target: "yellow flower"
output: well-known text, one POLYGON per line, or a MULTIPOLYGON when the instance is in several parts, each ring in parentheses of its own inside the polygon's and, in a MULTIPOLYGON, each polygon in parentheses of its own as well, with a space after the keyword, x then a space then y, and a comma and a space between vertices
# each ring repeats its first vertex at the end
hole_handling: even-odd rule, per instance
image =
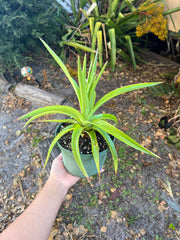
POLYGON ((151 32, 156 35, 157 35, 159 39, 164 40, 167 38, 167 32, 168 34, 167 27, 167 20, 163 15, 164 5, 161 3, 153 3, 149 1, 151 0, 147 0, 144 4, 141 4, 139 8, 140 18, 140 22, 136 28, 136 35, 137 37, 141 37, 144 34, 151 32), (144 20, 142 24, 141 22, 142 22, 142 17, 144 20))

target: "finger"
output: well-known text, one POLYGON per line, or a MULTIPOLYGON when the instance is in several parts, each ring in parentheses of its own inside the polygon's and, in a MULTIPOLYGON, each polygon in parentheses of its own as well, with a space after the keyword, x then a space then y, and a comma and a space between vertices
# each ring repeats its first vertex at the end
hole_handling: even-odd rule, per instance
POLYGON ((54 162, 62 162, 63 160, 62 153, 60 153, 54 160, 54 162))
POLYGON ((62 161, 63 160, 62 153, 60 153, 57 158, 61 160, 62 161))
POLYGON ((62 154, 58 155, 53 161, 53 165, 54 164, 57 165, 55 164, 62 165, 63 163, 63 161, 62 154))

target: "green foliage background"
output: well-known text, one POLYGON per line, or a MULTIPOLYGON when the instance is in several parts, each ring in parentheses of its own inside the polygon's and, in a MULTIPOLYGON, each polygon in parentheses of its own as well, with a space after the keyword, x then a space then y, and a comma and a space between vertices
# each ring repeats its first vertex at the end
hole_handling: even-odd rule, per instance
POLYGON ((36 51, 42 49, 42 46, 38 37, 42 36, 51 46, 56 44, 62 32, 60 25, 56 19, 57 14, 56 1, 52 0, 14 0, 8 1, 0 0, 0 65, 0 70, 10 69, 12 67, 16 67, 24 64, 33 51, 36 51))

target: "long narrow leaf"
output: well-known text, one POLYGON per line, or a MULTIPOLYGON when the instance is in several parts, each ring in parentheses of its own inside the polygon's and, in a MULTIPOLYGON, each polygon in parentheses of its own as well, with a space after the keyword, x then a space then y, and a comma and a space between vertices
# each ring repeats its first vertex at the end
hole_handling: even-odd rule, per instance
POLYGON ((84 166, 81 159, 79 148, 79 138, 81 134, 84 129, 84 128, 77 125, 74 129, 73 134, 72 132, 72 137, 71 141, 72 151, 77 164, 82 172, 87 179, 88 177, 88 175, 84 166))
POLYGON ((130 24, 133 20, 134 21, 138 22, 139 16, 137 13, 138 13, 138 10, 135 11, 127 14, 125 15, 124 13, 123 18, 121 14, 119 16, 118 20, 115 25, 118 27, 121 27, 125 25, 125 24, 129 25, 129 22, 130 24))
POLYGON ((124 16, 120 11, 117 18, 116 17, 116 22, 114 23, 118 24, 123 17, 124 19, 124 16))
POLYGON ((82 73, 83 80, 85 83, 85 87, 86 85, 86 72, 87 74, 86 70, 87 66, 86 68, 87 64, 87 57, 85 53, 84 59, 82 73))
POLYGON ((87 11, 86 12, 83 8, 85 7, 80 7, 81 12, 85 15, 81 18, 80 23, 84 22, 87 18, 88 20, 88 17, 91 13, 97 6, 97 5, 98 4, 95 3, 91 4, 91 5, 87 11))
POLYGON ((93 36, 94 30, 94 19, 95 18, 91 17, 89 19, 89 24, 90 28, 91 36, 93 36))
POLYGON ((100 180, 100 169, 99 154, 99 148, 97 138, 95 133, 92 129, 92 131, 88 131, 86 132, 89 136, 91 140, 92 152, 96 166, 98 172, 99 178, 100 180))
POLYGON ((114 28, 119 35, 119 36, 123 36, 124 34, 120 29, 111 19, 107 19, 106 24, 109 28, 114 28))
POLYGON ((111 50, 110 48, 111 61, 111 70, 113 71, 115 70, 116 58, 116 38, 115 29, 113 28, 108 30, 110 41, 111 50))
MULTIPOLYGON (((97 34, 97 33, 99 30, 102 24, 101 22, 96 22, 94 30, 94 33, 92 37, 92 42, 91 46, 94 51, 96 48, 97 34)), ((94 61, 95 55, 94 53, 91 53, 90 61, 94 61)))
POLYGON ((116 149, 113 141, 109 135, 110 134, 108 134, 104 131, 97 127, 93 126, 93 129, 99 132, 103 137, 106 141, 111 152, 112 157, 114 162, 115 174, 117 174, 118 164, 118 157, 116 149))
POLYGON ((122 49, 117 49, 118 56, 119 56, 124 60, 129 62, 130 63, 131 63, 131 59, 129 55, 125 53, 122 49))
POLYGON ((125 0, 127 4, 132 12, 136 10, 135 6, 130 2, 132 1, 126 0, 125 0))
POLYGON ((102 31, 98 31, 97 34, 97 41, 98 51, 99 55, 98 53, 99 57, 99 67, 102 68, 103 62, 103 46, 102 35, 102 31))
POLYGON ((71 131, 74 129, 74 125, 72 125, 74 124, 70 125, 61 130, 53 140, 49 148, 46 159, 43 169, 43 172, 45 168, 49 159, 51 153, 53 148, 54 148, 55 145, 62 136, 71 131))
POLYGON ((78 43, 74 42, 66 41, 62 41, 62 43, 73 47, 84 51, 86 52, 95 53, 97 52, 93 49, 78 43))
POLYGON ((94 81, 94 78, 96 73, 97 65, 98 52, 97 50, 94 60, 93 59, 90 63, 89 73, 88 71, 87 85, 88 93, 89 91, 89 90, 94 81))
POLYGON ((92 82, 91 80, 91 84, 89 84, 89 85, 88 88, 89 86, 88 91, 89 99, 91 99, 91 95, 95 92, 96 87, 105 69, 108 63, 109 62, 106 62, 100 72, 97 78, 95 80, 94 78, 92 82))
POLYGON ((96 0, 92 0, 92 3, 96 3, 96 8, 95 6, 94 13, 95 17, 98 17, 99 16, 99 12, 97 4, 97 1, 96 0))
POLYGON ((78 57, 78 77, 80 93, 81 103, 81 112, 85 119, 86 117, 87 119, 88 112, 89 114, 89 110, 88 106, 89 106, 88 100, 88 96, 86 86, 86 55, 85 55, 83 68, 83 72, 81 68, 80 57, 78 57))
POLYGON ((170 9, 163 12, 163 15, 166 16, 173 13, 180 11, 180 7, 175 7, 177 8, 170 9))
POLYGON ((97 63, 97 55, 95 58, 94 64, 94 68, 96 68, 92 70, 93 76, 89 79, 88 92, 89 102, 90 106, 90 110, 93 110, 91 109, 95 106, 94 105, 96 98, 96 94, 95 90, 98 83, 104 71, 105 67, 106 67, 108 62, 105 63, 99 74, 97 78, 95 78, 96 69, 97 63))
MULTIPOLYGON (((77 15, 75 1, 74 0, 70 0, 71 2, 71 7, 74 17, 74 19, 77 15)), ((75 20, 75 22, 76 22, 76 21, 75 20)))
POLYGON ((119 0, 112 0, 114 1, 110 4, 109 5, 108 11, 108 15, 110 18, 115 17, 116 13, 118 8, 119 0))
POLYGON ((95 57, 94 64, 92 66, 88 75, 88 83, 87 90, 89 102, 89 111, 91 111, 93 109, 96 98, 96 92, 94 87, 93 87, 94 85, 97 81, 96 76, 97 60, 97 53, 95 57))
POLYGON ((79 88, 77 84, 73 78, 71 76, 68 71, 68 70, 61 60, 52 49, 48 46, 44 40, 40 39, 49 52, 58 64, 62 69, 65 74, 69 80, 72 86, 73 87, 76 94, 78 98, 79 101, 79 88))
POLYGON ((104 103, 117 96, 121 94, 135 90, 142 88, 154 86, 162 83, 160 82, 152 83, 152 82, 150 83, 144 83, 129 85, 124 87, 118 88, 108 93, 99 100, 96 104, 92 111, 90 112, 89 117, 91 118, 92 115, 96 112, 98 108, 104 104, 104 103))
POLYGON ((127 40, 128 45, 128 49, 131 57, 134 70, 136 70, 136 63, 135 56, 132 43, 131 37, 128 35, 126 36, 125 37, 126 41, 127 40))
POLYGON ((117 119, 114 115, 110 114, 96 114, 98 115, 94 115, 92 119, 92 120, 97 119, 106 120, 110 120, 116 123, 117 124, 118 123, 117 119))
POLYGON ((78 122, 83 123, 85 120, 81 114, 80 115, 79 111, 69 106, 66 106, 57 105, 53 106, 49 106, 37 109, 30 112, 24 115, 17 119, 20 120, 21 120, 34 117, 38 118, 39 117, 49 114, 54 114, 58 113, 60 114, 64 114, 73 118, 78 121, 78 122))
POLYGON ((115 127, 108 123, 102 120, 95 120, 91 123, 95 126, 110 134, 121 141, 130 146, 134 148, 147 154, 149 154, 155 157, 159 158, 158 156, 142 146, 134 140, 124 133, 115 127))
POLYGON ((45 120, 38 120, 38 122, 50 122, 63 123, 67 123, 76 124, 78 123, 74 120, 72 119, 52 119, 48 120, 44 119, 45 120))

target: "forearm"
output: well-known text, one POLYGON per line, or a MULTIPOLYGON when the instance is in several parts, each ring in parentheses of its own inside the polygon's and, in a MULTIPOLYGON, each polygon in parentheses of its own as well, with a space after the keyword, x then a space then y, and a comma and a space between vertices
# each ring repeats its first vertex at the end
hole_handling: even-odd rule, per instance
POLYGON ((50 178, 36 198, 32 203, 25 211, 25 212, 14 221, 0 236, 0 240, 25 240, 23 239, 30 240, 43 240, 48 239, 49 234, 60 206, 67 192, 66 188, 59 182, 54 179, 50 178))

